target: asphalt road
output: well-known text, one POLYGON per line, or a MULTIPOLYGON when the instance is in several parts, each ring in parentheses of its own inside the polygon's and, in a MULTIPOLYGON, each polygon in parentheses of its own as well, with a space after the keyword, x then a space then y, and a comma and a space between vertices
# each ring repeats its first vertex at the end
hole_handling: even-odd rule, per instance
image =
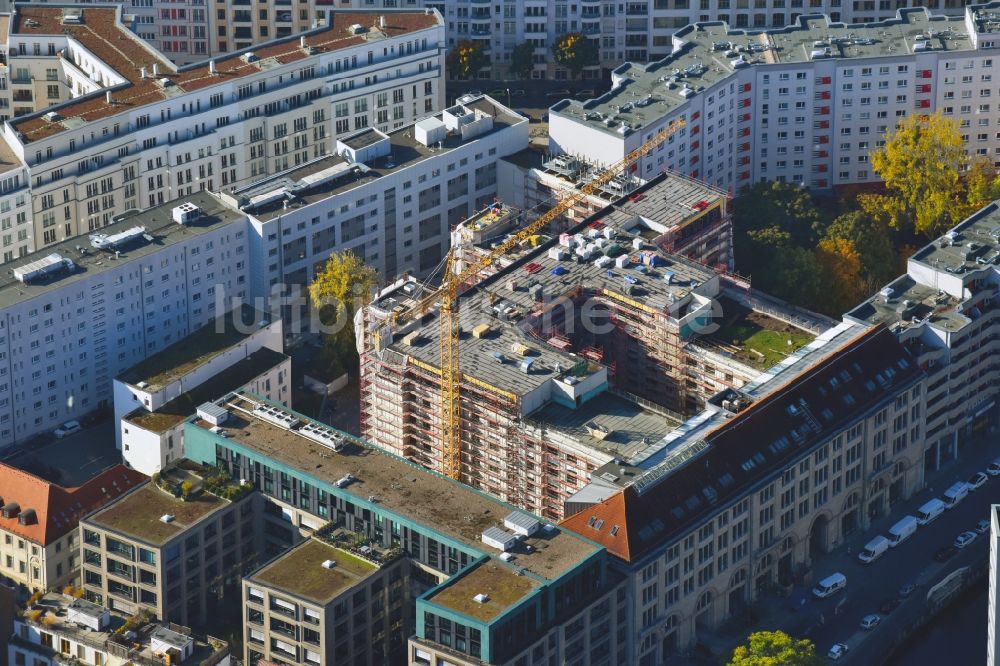
POLYGON ((787 628, 795 635, 807 635, 815 643, 818 654, 824 655, 834 642, 846 643, 851 650, 841 664, 877 664, 889 637, 924 612, 928 590, 953 572, 963 567, 982 563, 988 556, 988 531, 944 563, 935 562, 934 555, 942 547, 952 544, 959 533, 973 529, 980 519, 988 518, 990 503, 1000 503, 1000 477, 991 477, 987 484, 972 493, 954 509, 948 510, 930 525, 918 528, 917 532, 901 545, 888 551, 869 566, 857 560, 859 549, 876 534, 886 534, 889 527, 903 515, 911 514, 928 499, 937 496, 954 481, 967 479, 974 470, 982 469, 1000 453, 995 443, 972 462, 966 461, 956 464, 929 482, 930 488, 895 508, 890 516, 879 519, 867 533, 850 538, 851 556, 843 546, 831 557, 825 558, 816 573, 817 580, 839 570, 849 579, 846 591, 824 600, 811 598, 800 614, 799 627, 787 628), (915 592, 890 614, 879 613, 879 607, 886 598, 895 597, 900 587, 907 582, 917 585, 915 592), (882 615, 882 623, 872 631, 860 630, 861 619, 870 612, 882 615))

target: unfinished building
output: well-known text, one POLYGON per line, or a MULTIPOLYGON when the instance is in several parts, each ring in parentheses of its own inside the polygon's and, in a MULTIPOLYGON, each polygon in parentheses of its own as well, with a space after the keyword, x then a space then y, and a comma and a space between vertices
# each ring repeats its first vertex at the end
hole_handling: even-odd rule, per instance
MULTIPOLYGON (((586 483, 592 471, 611 462, 628 466, 656 458, 665 433, 722 389, 740 387, 762 370, 696 342, 713 331, 721 288, 718 275, 703 266, 657 248, 626 207, 656 184, 650 184, 563 233, 533 237, 504 257, 462 295, 457 312, 460 326, 462 482, 550 519, 562 517, 564 500, 586 483)), ((440 380, 440 323, 434 309, 415 316, 427 299, 420 283, 405 279, 384 289, 358 318, 358 337, 361 354, 361 434, 380 447, 436 471, 444 470, 440 380)), ((516 212, 497 205, 471 218, 453 237, 466 244, 454 256, 472 261, 515 227, 516 212)))

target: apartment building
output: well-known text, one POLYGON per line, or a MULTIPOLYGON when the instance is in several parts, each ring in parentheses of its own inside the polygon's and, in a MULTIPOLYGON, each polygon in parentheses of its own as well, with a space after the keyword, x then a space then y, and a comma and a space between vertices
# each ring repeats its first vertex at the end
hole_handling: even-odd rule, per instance
POLYGON ((268 320, 269 315, 242 303, 169 346, 145 359, 115 378, 113 392, 115 422, 119 424, 117 443, 127 465, 150 476, 183 455, 183 431, 179 426, 183 419, 194 414, 197 406, 243 386, 239 384, 225 388, 233 382, 254 383, 279 401, 286 402, 290 399, 290 360, 283 353, 282 319, 268 320), (220 391, 197 402, 193 401, 207 391, 220 391), (254 356, 260 349, 272 352, 254 356))
POLYGON ((154 208, 117 223, 86 241, 72 239, 27 256, 0 279, 0 424, 0 446, 6 446, 93 410, 112 406, 113 377, 215 319, 219 300, 247 297, 246 277, 249 249, 244 215, 227 207, 207 192, 198 192, 185 199, 189 207, 175 221, 172 210, 182 203, 154 208))
POLYGON ((82 565, 82 581, 86 599, 129 617, 143 611, 161 620, 188 625, 202 624, 219 603, 232 603, 228 596, 238 592, 240 576, 256 559, 259 547, 258 526, 255 517, 256 495, 251 488, 216 479, 213 471, 187 468, 172 468, 80 521, 80 553, 82 565))
POLYGON ((749 32, 716 22, 688 26, 674 33, 672 55, 646 65, 626 63, 612 73, 612 89, 589 101, 561 100, 550 110, 550 141, 554 151, 595 161, 616 161, 645 142, 670 121, 685 120, 686 126, 638 163, 637 176, 647 179, 663 169, 677 171, 731 192, 761 180, 800 183, 815 190, 879 180, 868 163, 868 153, 884 144, 885 134, 906 114, 941 112, 960 121, 968 152, 1000 162, 1000 139, 988 129, 1000 122, 1000 106, 993 102, 992 69, 1000 24, 994 19, 1000 4, 970 6, 963 17, 936 16, 923 9, 901 10, 896 18, 864 25, 835 23, 827 16, 800 17, 795 24, 766 32, 749 32))
POLYGON ((863 324, 888 326, 927 375, 925 414, 919 420, 926 443, 923 462, 926 471, 932 471, 958 457, 965 446, 986 447, 1000 415, 997 405, 1000 368, 996 359, 1000 329, 1000 275, 998 271, 1000 208, 995 202, 975 213, 944 235, 913 254, 907 262, 907 273, 890 283, 877 294, 843 316, 844 320, 863 324))
POLYGON ((77 523, 82 516, 104 505, 146 480, 142 474, 117 465, 97 475, 77 487, 64 487, 8 465, 0 463, 0 576, 5 584, 18 586, 28 590, 48 590, 80 580, 77 523))
MULTIPOLYGON (((262 178, 221 197, 249 215, 255 241, 250 276, 254 294, 272 294, 279 283, 305 285, 333 250, 351 250, 388 280, 405 273, 428 275, 445 257, 451 227, 494 199, 497 191, 497 159, 528 146, 528 120, 490 98, 465 96, 454 106, 388 133, 369 127, 338 138, 335 153, 274 177, 262 178)), ((374 102, 379 116, 389 113, 387 92, 374 102)))
MULTIPOLYGON (((609 575, 603 549, 590 541, 533 518, 475 490, 376 449, 369 444, 249 394, 237 393, 215 403, 227 414, 217 428, 201 417, 187 421, 185 437, 188 457, 201 464, 217 465, 255 485, 273 507, 264 512, 298 532, 315 533, 341 549, 352 548, 381 569, 372 571, 355 563, 351 572, 338 573, 339 565, 309 564, 304 576, 339 574, 334 584, 355 585, 350 591, 352 604, 365 604, 363 621, 382 611, 370 595, 365 603, 362 592, 375 586, 371 577, 389 575, 389 601, 393 601, 396 558, 402 556, 410 565, 396 593, 407 598, 401 634, 412 637, 406 647, 408 663, 429 664, 436 654, 457 665, 579 660, 582 664, 627 663, 619 632, 626 620, 622 577, 609 575)), ((271 589, 296 609, 297 617, 310 618, 305 609, 318 610, 328 597, 324 588, 311 591, 325 597, 319 602, 295 598, 303 583, 284 574, 272 579, 271 589)), ((267 570, 266 566, 245 582, 248 628, 266 632, 259 622, 263 604, 249 590, 267 570)), ((358 663, 367 663, 371 653, 383 655, 384 644, 363 645, 359 640, 347 648, 358 663)), ((248 642, 247 664, 263 659, 263 645, 248 642)), ((385 637, 398 635, 391 610, 385 637)), ((336 626, 325 646, 340 641, 336 626)), ((308 661, 299 650, 299 661, 308 661)))
POLYGON ((179 67, 125 27, 122 7, 18 4, 7 22, 12 94, 18 105, 3 137, 20 164, 30 167, 34 249, 38 249, 104 227, 125 211, 150 207, 199 190, 225 191, 332 153, 336 137, 367 127, 389 132, 443 107, 443 24, 435 11, 337 12, 332 23, 311 29, 296 37, 256 43, 251 50, 179 67), (33 91, 42 71, 55 70, 54 92, 60 92, 60 102, 52 106, 33 91), (379 102, 392 96, 391 107, 379 102), (72 97, 62 100, 64 87, 72 97))
POLYGON ((1000 505, 992 504, 990 511, 990 558, 989 581, 987 658, 987 666, 995 666, 997 650, 997 623, 998 617, 997 596, 998 572, 1000 572, 1000 563, 998 549, 998 541, 1000 537, 1000 505))
POLYGON ((563 521, 561 525, 605 546, 630 582, 629 598, 635 623, 628 663, 659 665, 747 607, 762 590, 809 583, 812 556, 833 549, 847 534, 861 530, 895 503, 910 497, 923 483, 925 375, 893 333, 883 326, 866 328, 845 322, 824 334, 782 364, 741 389, 724 392, 711 401, 705 411, 668 435, 667 454, 642 473, 621 480, 596 474, 593 483, 569 503, 578 511, 563 521))
POLYGON ((71 661, 89 666, 123 666, 140 662, 149 666, 170 666, 177 663, 186 666, 229 666, 229 645, 224 640, 195 637, 188 629, 174 625, 170 627, 156 622, 131 623, 123 617, 113 614, 104 606, 57 592, 44 595, 34 609, 27 609, 14 621, 14 630, 7 647, 9 664, 17 666, 57 666, 71 661), (124 627, 129 631, 129 636, 118 630, 124 627))
POLYGON ((406 662, 407 623, 403 618, 413 600, 404 588, 409 563, 399 550, 388 560, 376 559, 354 547, 354 553, 318 536, 307 540, 266 564, 243 580, 243 596, 246 613, 244 632, 245 662, 249 664, 263 660, 313 664, 320 666, 348 663, 364 666, 406 662))

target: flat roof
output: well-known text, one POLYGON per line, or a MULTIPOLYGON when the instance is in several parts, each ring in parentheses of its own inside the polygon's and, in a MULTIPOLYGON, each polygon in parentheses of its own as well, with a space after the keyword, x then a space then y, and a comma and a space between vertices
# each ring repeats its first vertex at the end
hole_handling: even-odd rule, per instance
MULTIPOLYGON (((461 146, 527 121, 491 98, 484 96, 464 105, 488 113, 493 117, 493 128, 464 142, 459 134, 449 133, 440 146, 427 147, 415 139, 413 123, 388 133, 390 143, 389 154, 369 160, 362 166, 355 165, 344 169, 342 175, 310 187, 295 191, 294 199, 305 205, 310 205, 368 183, 378 178, 398 172, 432 158, 439 159, 461 146)), ((309 176, 340 165, 348 166, 348 162, 341 156, 333 154, 308 163, 299 168, 243 186, 234 192, 234 197, 247 197, 240 207, 264 222, 285 213, 285 199, 279 198, 257 206, 250 205, 249 198, 283 188, 292 188, 309 176)), ((352 147, 360 148, 382 138, 372 131, 361 135, 360 140, 366 144, 352 147)), ((431 117, 440 118, 441 112, 431 117)))
POLYGON ((267 586, 319 604, 326 604, 376 571, 378 567, 349 553, 315 539, 308 539, 265 565, 246 578, 249 582, 267 586), (331 569, 322 566, 327 560, 335 563, 331 569))
POLYGON ((619 459, 630 460, 643 458, 650 447, 661 440, 667 432, 679 425, 679 421, 648 409, 609 392, 604 392, 573 409, 552 401, 525 419, 531 424, 566 433, 583 445, 619 459), (587 424, 596 424, 611 431, 605 439, 594 437, 587 424))
POLYGON ((833 22, 827 16, 816 14, 801 15, 795 23, 776 30, 733 29, 723 22, 707 22, 691 24, 673 33, 674 51, 664 59, 649 64, 625 63, 613 71, 624 82, 598 97, 587 101, 561 100, 552 107, 552 112, 619 137, 623 121, 633 128, 644 128, 684 104, 688 99, 680 93, 688 86, 698 94, 734 74, 736 60, 755 66, 810 62, 819 41, 830 48, 830 59, 844 59, 898 56, 912 53, 917 36, 933 30, 934 36, 927 40, 935 52, 973 49, 963 16, 933 16, 924 8, 900 9, 895 18, 868 24, 848 24, 833 22))
POLYGON ((85 519, 89 523, 155 546, 163 545, 172 538, 208 516, 231 505, 231 503, 204 491, 193 499, 186 501, 175 497, 151 483, 146 484, 85 519), (162 522, 161 517, 168 514, 175 517, 170 523, 162 522))
POLYGON ((244 303, 207 324, 120 374, 118 380, 134 386, 144 382, 143 390, 154 392, 208 362, 220 354, 241 344, 249 337, 271 324, 265 314, 244 303))
POLYGON ((371 11, 355 10, 329 12, 330 25, 254 46, 252 51, 257 57, 256 62, 244 63, 239 52, 214 58, 217 73, 210 74, 208 60, 179 68, 157 53, 119 21, 119 8, 84 5, 38 5, 31 3, 17 5, 17 17, 12 26, 11 34, 32 35, 67 35, 78 41, 129 82, 113 91, 114 104, 108 105, 103 91, 76 99, 60 106, 58 112, 63 119, 52 122, 47 121, 38 113, 10 120, 11 125, 22 134, 25 143, 52 136, 71 127, 139 108, 164 99, 249 75, 271 67, 288 64, 311 57, 299 45, 299 36, 304 35, 312 53, 332 52, 386 37, 396 37, 438 25, 438 15, 434 12, 381 9, 371 11), (61 20, 64 6, 82 10, 83 25, 64 25, 61 20), (348 28, 356 23, 369 28, 362 34, 352 34, 348 28), (385 16, 387 25, 382 28, 373 27, 374 19, 385 16), (160 85, 158 78, 167 78, 173 83, 168 89, 160 85), (152 67, 155 62, 161 69, 160 75, 153 78, 152 67), (142 79, 140 69, 147 68, 150 78, 142 79))
POLYGON ((127 214, 127 218, 100 229, 101 234, 113 235, 140 226, 145 227, 145 234, 152 237, 152 242, 142 238, 127 247, 115 261, 111 261, 112 254, 92 248, 86 236, 77 236, 43 248, 9 263, 8 267, 12 270, 55 253, 74 262, 76 268, 27 284, 18 281, 11 272, 0 273, 0 308, 23 302, 107 270, 117 269, 124 263, 139 259, 160 251, 166 246, 191 239, 216 230, 222 226, 246 219, 246 214, 228 206, 217 197, 206 191, 200 191, 152 208, 127 214), (186 202, 194 203, 202 210, 202 217, 183 226, 172 220, 172 209, 186 202))
POLYGON ((180 424, 187 418, 194 415, 201 404, 213 401, 241 388, 253 379, 288 359, 288 355, 263 347, 190 391, 184 393, 153 412, 140 408, 122 418, 127 421, 149 431, 161 433, 180 424))
POLYGON ((534 589, 538 587, 537 581, 525 576, 519 576, 508 567, 504 566, 493 560, 489 560, 471 570, 462 574, 450 584, 442 588, 427 599, 430 603, 459 612, 482 622, 489 622, 516 604, 534 589), (483 593, 487 598, 484 602, 476 601, 475 597, 483 593))
MULTIPOLYGON (((478 552, 489 552, 481 540, 481 532, 489 527, 501 525, 513 507, 463 485, 377 449, 357 438, 345 434, 348 443, 339 454, 291 430, 280 428, 243 410, 253 407, 249 394, 232 395, 225 403, 230 407, 230 415, 224 425, 228 437, 224 442, 252 451, 333 486, 349 472, 356 480, 338 491, 354 496, 363 503, 373 496, 379 507, 453 539, 478 552)), ((515 564, 544 579, 554 579, 599 550, 597 546, 571 533, 550 527, 521 542, 515 564), (523 545, 532 545, 533 551, 527 552, 523 545)), ((209 431, 212 425, 195 419, 193 426, 209 431)), ((302 422, 314 422, 301 415, 296 415, 302 422)), ((254 395, 252 401, 267 402, 254 395)))
POLYGON ((368 127, 346 137, 339 138, 338 141, 351 148, 358 150, 377 143, 385 138, 381 132, 374 128, 368 127))

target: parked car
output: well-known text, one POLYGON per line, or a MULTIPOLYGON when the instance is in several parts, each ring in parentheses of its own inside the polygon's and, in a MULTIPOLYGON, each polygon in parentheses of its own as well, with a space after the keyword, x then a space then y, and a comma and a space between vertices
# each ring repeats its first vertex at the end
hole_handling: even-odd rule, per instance
POLYGON ((978 535, 977 532, 971 531, 966 531, 958 535, 954 543, 954 546, 959 549, 964 548, 975 540, 978 535))
POLYGON ((511 90, 511 95, 515 97, 518 96, 523 96, 525 95, 525 91, 526 90, 522 89, 511 90))
POLYGON ((1000 476, 1000 459, 997 459, 990 463, 985 471, 991 476, 1000 476))
POLYGON ((55 437, 61 439, 73 434, 81 430, 81 426, 79 422, 75 420, 71 420, 64 423, 58 428, 54 432, 55 437))
POLYGON ((838 661, 849 652, 849 647, 843 643, 835 643, 829 650, 827 654, 827 658, 834 661, 838 661))
POLYGON ((937 551, 934 556, 934 560, 940 562, 944 562, 948 560, 956 554, 958 550, 955 546, 951 545, 942 548, 937 551))
POLYGON ((902 602, 900 598, 896 597, 885 598, 881 604, 879 609, 882 614, 891 614, 902 602))
POLYGON ((968 479, 967 483, 970 490, 975 490, 979 488, 986 483, 989 477, 983 472, 977 472, 968 479))
POLYGON ((579 91, 576 95, 578 99, 585 100, 593 98, 595 96, 595 92, 592 88, 579 91))
POLYGON ((860 625, 861 629, 866 630, 871 630, 878 626, 881 621, 881 617, 877 614, 870 614, 865 616, 862 620, 860 625))
POLYGON ((567 98, 571 97, 571 92, 567 89, 560 89, 546 93, 547 97, 552 97, 567 98))
POLYGON ((989 520, 985 519, 981 519, 981 520, 977 522, 976 529, 977 533, 983 533, 987 532, 990 528, 990 524, 989 520))
POLYGON ((900 598, 904 599, 909 597, 915 591, 916 587, 913 583, 907 582, 902 585, 899 589, 898 594, 900 598))

